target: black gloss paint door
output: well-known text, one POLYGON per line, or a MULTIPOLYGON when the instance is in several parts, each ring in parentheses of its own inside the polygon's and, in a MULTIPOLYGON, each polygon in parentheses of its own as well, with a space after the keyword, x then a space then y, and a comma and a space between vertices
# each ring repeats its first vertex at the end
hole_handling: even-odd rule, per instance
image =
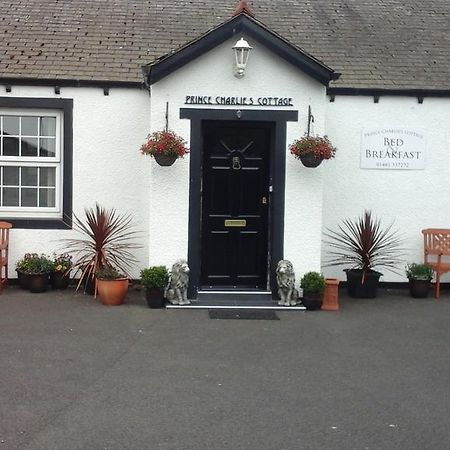
POLYGON ((202 200, 201 281, 203 288, 267 289, 269 186, 269 162, 271 135, 271 127, 258 123, 226 121, 228 122, 204 122, 203 134, 204 138, 202 200))

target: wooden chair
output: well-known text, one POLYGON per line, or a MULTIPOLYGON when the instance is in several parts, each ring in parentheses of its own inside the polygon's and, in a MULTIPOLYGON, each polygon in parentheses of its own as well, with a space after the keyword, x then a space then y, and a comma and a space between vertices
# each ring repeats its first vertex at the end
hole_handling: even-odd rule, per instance
POLYGON ((11 223, 0 221, 0 295, 2 292, 4 287, 8 281, 8 260, 9 238, 9 231, 12 227, 11 223))
POLYGON ((440 297, 440 281, 441 275, 447 272, 450 272, 450 264, 449 260, 450 256, 450 229, 430 229, 421 230, 424 236, 424 263, 432 267, 436 272, 435 295, 436 299, 440 297))

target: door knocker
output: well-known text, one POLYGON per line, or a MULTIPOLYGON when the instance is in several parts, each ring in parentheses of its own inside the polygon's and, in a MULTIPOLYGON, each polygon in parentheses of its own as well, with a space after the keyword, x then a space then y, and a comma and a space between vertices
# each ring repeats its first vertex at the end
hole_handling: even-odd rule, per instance
POLYGON ((232 158, 232 166, 233 170, 239 170, 241 169, 241 165, 240 158, 239 156, 236 156, 232 158))

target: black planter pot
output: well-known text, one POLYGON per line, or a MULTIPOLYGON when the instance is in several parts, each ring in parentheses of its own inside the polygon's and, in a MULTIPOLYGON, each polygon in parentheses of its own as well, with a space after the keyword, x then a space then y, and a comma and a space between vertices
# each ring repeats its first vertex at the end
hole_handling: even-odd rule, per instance
POLYGON ((177 158, 177 156, 159 155, 154 155, 154 157, 157 163, 161 166, 169 166, 173 165, 177 158))
POLYGON ((409 279, 409 285, 410 295, 414 298, 427 298, 428 296, 431 284, 431 280, 427 280, 409 279))
POLYGON ((83 281, 84 289, 84 293, 90 295, 95 295, 95 279, 89 277, 83 281))
POLYGON ((348 269, 345 270, 347 277, 347 287, 349 296, 356 298, 375 298, 377 295, 377 291, 379 283, 379 279, 382 274, 376 271, 371 270, 364 273, 361 269, 348 269))
POLYGON ((17 270, 16 270, 18 278, 18 283, 20 287, 20 288, 28 290, 28 281, 29 275, 21 271, 17 270))
POLYGON ((50 283, 53 289, 64 290, 69 286, 70 282, 70 276, 68 275, 64 275, 64 272, 52 272, 50 275, 50 283))
POLYGON ((146 291, 146 298, 148 306, 153 309, 160 308, 164 307, 165 302, 164 297, 164 292, 162 289, 156 288, 147 288, 146 291))
POLYGON ((304 292, 303 294, 302 303, 308 311, 309 310, 318 310, 321 308, 323 301, 323 293, 311 292, 304 292))
POLYGON ((41 293, 46 291, 48 286, 49 276, 48 272, 44 274, 29 274, 28 277, 28 288, 30 292, 35 293, 41 293))
POLYGON ((300 159, 304 166, 308 168, 315 168, 319 166, 321 164, 322 160, 315 157, 313 153, 308 153, 300 155, 300 159))

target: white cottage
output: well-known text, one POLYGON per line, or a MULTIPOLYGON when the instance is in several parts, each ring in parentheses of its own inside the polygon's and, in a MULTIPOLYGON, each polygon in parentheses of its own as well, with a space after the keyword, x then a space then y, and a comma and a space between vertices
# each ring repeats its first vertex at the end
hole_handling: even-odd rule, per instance
MULTIPOLYGON (((171 264, 178 258, 187 257, 191 268, 190 298, 195 298, 200 290, 274 291, 274 266, 283 257, 292 261, 298 276, 309 270, 323 270, 327 275, 342 278, 342 270, 324 268, 323 230, 336 227, 343 218, 359 216, 366 208, 402 230, 409 248, 404 261, 422 260, 421 228, 450 226, 450 170, 446 162, 450 146, 450 69, 447 54, 450 44, 445 19, 450 12, 448 1, 435 1, 433 10, 423 11, 419 1, 367 2, 356 0, 333 5, 321 0, 312 3, 262 0, 231 5, 219 0, 201 2, 111 1, 86 4, 78 0, 63 5, 56 1, 17 1, 17 8, 4 14, 0 26, 1 83, 5 92, 0 98, 1 134, 0 219, 12 222, 11 263, 27 252, 53 253, 62 239, 73 236, 71 216, 96 202, 132 214, 143 233, 142 248, 136 253, 140 266, 171 264), (170 167, 161 167, 138 151, 148 133, 167 127, 188 140, 191 154, 170 167), (288 144, 308 132, 327 135, 338 148, 337 157, 314 169, 306 168, 289 154, 288 144), (252 48, 244 73, 236 74, 236 43, 248 43, 252 48)), ((383 281, 401 282, 402 276, 386 273, 383 281)))

